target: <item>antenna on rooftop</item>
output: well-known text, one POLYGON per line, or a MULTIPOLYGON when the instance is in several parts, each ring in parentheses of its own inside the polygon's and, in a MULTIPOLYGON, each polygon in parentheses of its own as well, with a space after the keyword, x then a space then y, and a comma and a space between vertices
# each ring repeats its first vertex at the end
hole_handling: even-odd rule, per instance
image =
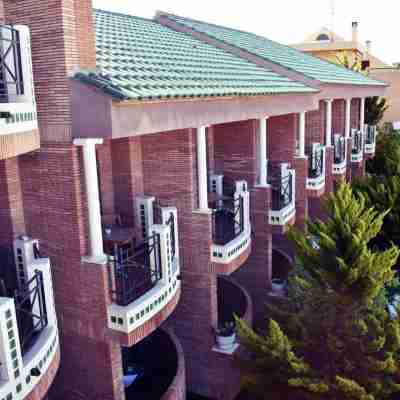
POLYGON ((334 40, 333 35, 334 30, 335 16, 335 0, 330 0, 331 4, 330 3, 331 13, 330 11, 331 17, 331 21, 330 28, 331 32, 330 37, 332 42, 334 40))

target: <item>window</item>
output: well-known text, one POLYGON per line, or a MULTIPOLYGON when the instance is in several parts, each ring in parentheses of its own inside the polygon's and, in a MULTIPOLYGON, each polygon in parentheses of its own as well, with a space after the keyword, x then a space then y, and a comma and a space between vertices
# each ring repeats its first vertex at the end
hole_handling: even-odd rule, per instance
POLYGON ((330 37, 326 34, 322 34, 318 35, 318 36, 316 40, 319 41, 329 41, 330 39, 330 37))

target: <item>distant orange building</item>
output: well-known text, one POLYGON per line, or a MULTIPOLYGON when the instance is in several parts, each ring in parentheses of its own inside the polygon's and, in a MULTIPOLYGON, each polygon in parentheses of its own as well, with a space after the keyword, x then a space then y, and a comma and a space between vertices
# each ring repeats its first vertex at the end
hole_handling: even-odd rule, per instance
POLYGON ((391 85, 386 94, 390 107, 385 114, 383 122, 393 122, 400 121, 400 70, 399 65, 391 65, 379 59, 371 53, 371 42, 366 40, 365 45, 359 41, 358 26, 358 22, 352 22, 352 35, 351 40, 347 40, 334 32, 324 27, 306 38, 300 43, 292 45, 294 48, 320 58, 334 62, 338 62, 346 57, 350 65, 358 61, 364 70, 368 70, 369 76, 386 82, 391 85))

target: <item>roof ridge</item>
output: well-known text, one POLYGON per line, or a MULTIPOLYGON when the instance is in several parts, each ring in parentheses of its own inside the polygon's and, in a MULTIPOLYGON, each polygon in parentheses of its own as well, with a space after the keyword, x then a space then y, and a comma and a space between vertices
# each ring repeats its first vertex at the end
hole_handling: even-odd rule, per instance
POLYGON ((255 33, 243 30, 229 27, 230 26, 225 26, 216 24, 191 18, 177 15, 178 14, 174 14, 161 11, 157 11, 156 14, 155 18, 159 16, 168 16, 180 18, 199 23, 204 24, 205 24, 219 28, 225 29, 229 29, 234 31, 252 35, 257 36, 263 39, 271 41, 273 41, 263 36, 256 34, 255 33))
MULTIPOLYGON (((212 26, 214 27, 241 33, 248 34, 266 41, 286 48, 294 53, 298 54, 311 60, 320 62, 323 64, 331 65, 339 69, 342 69, 351 74, 358 77, 361 76, 366 79, 372 80, 369 76, 365 76, 360 72, 347 68, 332 61, 315 57, 309 54, 300 51, 288 45, 276 41, 252 32, 242 30, 195 19, 181 16, 175 14, 159 11, 158 10, 156 16, 162 16, 180 18, 197 23, 212 26)), ((221 38, 214 38, 217 40, 240 50, 244 50, 251 54, 261 58, 264 58, 257 53, 251 50, 242 48, 235 44, 233 44, 221 38)), ((292 70, 292 69, 281 63, 268 58, 269 61, 287 69, 292 70)), ((191 29, 202 34, 213 37, 213 36, 208 33, 197 30, 195 27, 188 27, 191 29)), ((312 78, 314 77, 299 71, 298 72, 307 77, 312 78)), ((373 81, 384 83, 386 83, 377 79, 373 79, 373 81)), ((175 20, 175 22, 182 25, 180 22, 175 20)))
POLYGON ((93 8, 93 12, 98 13, 102 13, 115 15, 129 18, 134 19, 138 19, 144 21, 153 23, 159 26, 165 27, 157 21, 151 18, 148 18, 124 13, 101 9, 97 8, 93 8))

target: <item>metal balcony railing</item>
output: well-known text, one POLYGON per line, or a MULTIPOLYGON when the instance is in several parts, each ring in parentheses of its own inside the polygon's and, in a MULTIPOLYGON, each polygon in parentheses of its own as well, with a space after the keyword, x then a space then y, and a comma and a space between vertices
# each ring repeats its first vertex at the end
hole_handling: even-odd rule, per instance
POLYGON ((376 126, 372 125, 367 125, 366 127, 365 144, 367 145, 371 145, 375 144, 376 134, 376 126))
POLYGON ((324 151, 322 146, 319 146, 318 149, 313 152, 309 157, 309 164, 308 177, 314 179, 312 178, 317 178, 321 176, 323 174, 324 168, 324 151))
POLYGON ((16 95, 20 95, 24 94, 24 89, 22 68, 20 43, 18 31, 10 26, 0 25, 0 102, 8 102, 8 98, 10 94, 16 95))
POLYGON ((242 197, 238 196, 237 198, 217 200, 213 209, 212 220, 212 231, 213 243, 220 245, 224 245, 230 242, 240 235, 244 230, 244 206, 242 197))
POLYGON ((121 306, 126 306, 140 297, 156 285, 162 278, 160 240, 159 234, 154 234, 134 248, 133 245, 121 246, 116 249, 113 262, 111 264, 111 279, 114 283, 111 290, 114 301, 121 306))
POLYGON ((272 203, 271 208, 274 211, 278 211, 283 209, 288 206, 292 202, 293 198, 293 176, 291 171, 287 171, 287 175, 283 176, 279 174, 271 178, 272 203))
POLYGON ((354 130, 352 134, 352 153, 355 154, 362 152, 363 148, 363 143, 362 132, 358 130, 354 130))
POLYGON ((41 271, 36 271, 34 276, 17 290, 16 290, 14 295, 16 314, 22 353, 23 355, 31 348, 35 341, 35 340, 46 327, 48 324, 43 279, 43 275, 41 271))
POLYGON ((335 138, 334 147, 334 164, 340 164, 345 161, 346 157, 346 139, 342 136, 335 138))

